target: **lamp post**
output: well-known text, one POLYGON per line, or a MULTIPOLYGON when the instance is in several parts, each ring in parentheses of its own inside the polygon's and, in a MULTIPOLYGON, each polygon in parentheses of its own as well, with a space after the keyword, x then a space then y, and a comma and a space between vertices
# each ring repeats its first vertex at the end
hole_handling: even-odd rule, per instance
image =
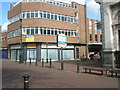
POLYGON ((21 48, 19 58, 19 63, 23 63, 24 59, 23 61, 23 51, 22 38, 22 19, 20 19, 20 24, 21 22, 20 27, 20 46, 21 48))

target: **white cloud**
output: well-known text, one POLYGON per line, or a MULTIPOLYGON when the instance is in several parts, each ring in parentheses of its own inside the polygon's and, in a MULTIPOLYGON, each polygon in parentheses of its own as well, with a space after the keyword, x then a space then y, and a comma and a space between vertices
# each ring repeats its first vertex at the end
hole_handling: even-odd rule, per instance
POLYGON ((3 24, 2 27, 2 32, 7 31, 7 27, 9 23, 7 22, 3 24))
POLYGON ((93 0, 91 0, 87 2, 87 9, 88 13, 91 12, 89 13, 98 14, 99 13, 100 5, 93 0))

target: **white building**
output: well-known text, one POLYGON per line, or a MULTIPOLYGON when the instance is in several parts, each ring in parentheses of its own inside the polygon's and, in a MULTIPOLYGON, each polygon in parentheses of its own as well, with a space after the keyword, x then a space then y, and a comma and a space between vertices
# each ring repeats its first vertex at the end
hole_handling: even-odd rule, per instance
POLYGON ((120 67, 120 0, 119 0, 115 2, 104 2, 104 0, 95 0, 96 2, 100 4, 101 8, 101 15, 102 31, 103 29, 102 33, 103 49, 103 61, 104 61, 103 63, 104 67, 108 67, 113 68, 120 67))

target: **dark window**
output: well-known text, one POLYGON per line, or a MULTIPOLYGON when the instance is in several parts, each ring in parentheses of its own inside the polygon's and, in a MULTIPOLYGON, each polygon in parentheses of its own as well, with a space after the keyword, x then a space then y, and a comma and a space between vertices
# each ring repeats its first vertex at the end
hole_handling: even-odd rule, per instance
POLYGON ((92 41, 92 34, 90 34, 90 41, 92 41))
POLYGON ((27 34, 30 34, 30 29, 27 29, 27 34))
POLYGON ((27 13, 27 18, 30 18, 30 13, 27 13))
POLYGON ((95 40, 97 41, 97 33, 95 36, 95 40))
POLYGON ((57 20, 57 15, 55 15, 55 20, 57 20))
POLYGON ((47 30, 47 35, 50 35, 50 29, 47 30))
POLYGON ((46 32, 46 28, 44 28, 44 35, 46 35, 47 31, 46 32))
POLYGON ((35 17, 38 17, 38 12, 35 12, 35 17))
POLYGON ((34 12, 31 13, 31 18, 34 18, 34 12))
POLYGON ((47 19, 50 19, 50 14, 48 12, 47 17, 47 19))
POLYGON ((35 30, 35 34, 38 34, 38 28, 36 26, 35 30))
POLYGON ((55 30, 55 35, 57 35, 57 30, 55 30))
POLYGON ((44 29, 40 28, 41 35, 42 33, 43 35, 43 31, 42 30, 44 29))
POLYGON ((31 29, 31 34, 34 34, 34 29, 31 29))
POLYGON ((54 19, 53 13, 51 16, 51 19, 54 19))

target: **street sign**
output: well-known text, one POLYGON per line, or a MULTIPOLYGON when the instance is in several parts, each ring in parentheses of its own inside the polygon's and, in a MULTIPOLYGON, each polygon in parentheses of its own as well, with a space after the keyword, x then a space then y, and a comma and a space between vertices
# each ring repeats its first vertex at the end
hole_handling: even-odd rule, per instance
POLYGON ((26 42, 34 42, 34 36, 32 35, 27 35, 26 38, 26 42))
POLYGON ((66 35, 62 34, 59 34, 58 37, 58 47, 66 47, 67 45, 67 39, 66 35))

